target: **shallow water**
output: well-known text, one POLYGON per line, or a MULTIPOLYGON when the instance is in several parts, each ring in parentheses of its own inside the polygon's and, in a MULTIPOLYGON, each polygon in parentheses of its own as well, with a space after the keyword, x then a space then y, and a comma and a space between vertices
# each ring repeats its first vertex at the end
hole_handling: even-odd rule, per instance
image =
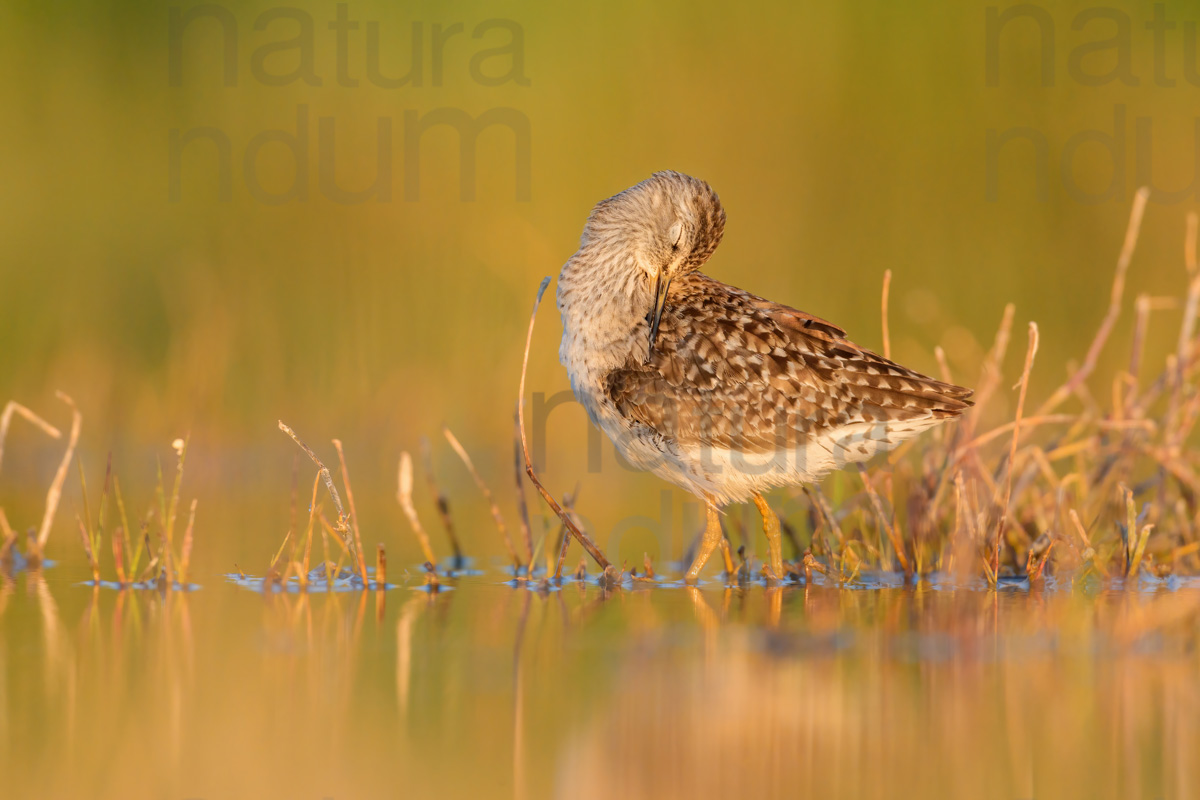
POLYGON ((1197 649, 1200 589, 1156 586, 1125 592, 988 590, 888 586, 882 580, 854 590, 823 586, 725 588, 715 582, 696 590, 635 584, 612 592, 581 582, 550 593, 511 587, 497 569, 445 582, 450 591, 428 592, 399 582, 390 592, 260 593, 211 575, 197 592, 165 594, 84 586, 64 569, 19 575, 0 590, 0 742, 6 797, 241 798, 805 796, 827 798, 1188 798, 1200 795, 1200 654, 1197 649))

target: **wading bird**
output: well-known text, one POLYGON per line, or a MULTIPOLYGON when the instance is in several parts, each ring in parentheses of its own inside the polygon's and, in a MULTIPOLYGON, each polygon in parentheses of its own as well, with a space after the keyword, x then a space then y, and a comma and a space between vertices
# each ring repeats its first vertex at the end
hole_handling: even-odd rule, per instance
POLYGON ((816 481, 832 470, 867 459, 969 408, 971 390, 929 378, 849 342, 843 330, 824 320, 714 280, 699 272, 721 241, 726 216, 716 193, 702 180, 666 170, 596 205, 586 222, 578 251, 566 262, 559 277, 557 301, 564 327, 559 359, 568 371, 574 394, 628 462, 691 491, 706 503, 707 526, 686 578, 693 583, 722 539, 718 511, 727 504, 753 499, 763 518, 772 575, 783 578, 779 520, 761 495, 766 490, 816 481))

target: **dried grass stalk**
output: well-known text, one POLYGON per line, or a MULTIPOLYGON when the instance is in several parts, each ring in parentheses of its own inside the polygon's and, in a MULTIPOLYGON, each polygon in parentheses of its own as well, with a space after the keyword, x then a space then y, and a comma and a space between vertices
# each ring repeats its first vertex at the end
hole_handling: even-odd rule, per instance
POLYGON ((37 535, 35 556, 40 559, 42 555, 52 527, 69 467, 79 440, 82 423, 82 416, 71 397, 60 391, 55 394, 72 411, 72 423, 67 446, 62 459, 47 494, 46 505, 42 522, 37 535))
POLYGON ((1011 502, 1013 478, 1018 444, 1020 437, 1020 424, 1023 413, 1030 375, 1038 347, 1039 341, 1038 325, 1030 321, 1028 334, 1029 340, 1021 379, 1018 385, 1019 391, 1013 430, 1008 457, 1007 473, 1003 501, 998 510, 997 530, 991 557, 990 582, 994 585, 998 577, 1000 552, 1005 532, 1011 502))
POLYGON ((179 562, 180 566, 178 579, 181 585, 186 588, 190 567, 190 562, 193 546, 194 525, 197 505, 198 500, 194 498, 190 505, 188 521, 184 534, 184 538, 181 547, 181 553, 179 562))
POLYGON ((532 570, 534 561, 534 548, 529 513, 524 490, 524 483, 525 477, 520 442, 519 415, 514 410, 514 436, 513 440, 514 472, 518 516, 530 571, 532 570))
POLYGON ((277 423, 280 429, 286 434, 304 451, 317 467, 338 512, 338 517, 336 529, 338 536, 348 548, 353 548, 353 544, 347 516, 330 472, 311 448, 298 438, 292 429, 281 420, 277 423))
POLYGON ((887 535, 905 576, 912 576, 912 566, 905 551, 904 544, 892 521, 884 512, 881 501, 872 484, 865 467, 860 464, 859 469, 860 476, 881 526, 887 535))
POLYGON ((445 531, 451 545, 453 557, 452 562, 456 567, 463 562, 464 556, 460 543, 457 537, 450 511, 448 498, 438 484, 433 466, 432 453, 432 447, 427 437, 422 437, 420 441, 422 458, 425 471, 427 484, 434 499, 445 531))
POLYGON ((426 562, 436 565, 436 559, 433 553, 429 538, 421 523, 412 499, 413 481, 413 475, 412 462, 409 454, 406 450, 400 454, 397 499, 418 541, 426 562))
POLYGON ((518 411, 518 425, 526 473, 545 501, 560 519, 571 534, 606 573, 613 569, 612 565, 588 535, 577 527, 545 488, 536 474, 531 461, 524 424, 524 394, 529 353, 537 311, 550 278, 545 277, 538 288, 527 332, 519 390, 518 411))
POLYGON ((890 284, 892 277, 892 272, 890 268, 884 272, 881 299, 881 325, 883 354, 885 359, 891 359, 891 352, 888 315, 890 284))
POLYGON ((375 580, 377 590, 383 590, 387 588, 387 561, 385 549, 383 543, 377 545, 376 557, 377 555, 375 580))
POLYGON ((491 491, 475 467, 469 455, 465 449, 447 426, 443 426, 443 435, 464 464, 489 506, 491 514, 500 533, 515 568, 519 569, 522 565, 514 547, 502 515, 491 491))
POLYGON ((347 496, 347 501, 350 507, 350 514, 349 518, 354 539, 354 550, 357 560, 360 576, 365 587, 369 583, 365 565, 365 559, 355 503, 349 475, 341 441, 337 439, 332 440, 338 455, 342 478, 347 496))

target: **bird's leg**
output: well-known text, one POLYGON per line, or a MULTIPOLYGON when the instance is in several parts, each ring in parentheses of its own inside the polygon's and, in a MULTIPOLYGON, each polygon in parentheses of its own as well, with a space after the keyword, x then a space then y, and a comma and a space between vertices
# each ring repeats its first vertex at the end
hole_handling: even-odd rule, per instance
POLYGON ((763 528, 768 543, 769 563, 770 569, 776 579, 782 580, 784 574, 783 570, 781 536, 780 524, 777 516, 769 506, 761 494, 754 494, 753 499, 763 519, 763 528))
POLYGON ((727 575, 731 577, 735 575, 736 569, 732 555, 731 543, 726 535, 722 534, 720 544, 722 554, 727 575))
POLYGON ((707 524, 694 559, 687 572, 685 579, 687 583, 696 583, 700 573, 710 556, 723 539, 717 507, 710 501, 706 501, 707 524))

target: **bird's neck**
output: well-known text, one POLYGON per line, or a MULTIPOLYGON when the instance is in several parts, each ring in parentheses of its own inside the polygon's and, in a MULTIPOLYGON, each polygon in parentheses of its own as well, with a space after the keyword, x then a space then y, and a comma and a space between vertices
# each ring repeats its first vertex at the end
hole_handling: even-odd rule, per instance
POLYGON ((623 363, 631 355, 644 357, 648 341, 646 317, 652 302, 652 292, 645 274, 634 264, 632 255, 618 252, 608 255, 592 252, 585 246, 566 263, 559 277, 557 299, 565 330, 559 358, 570 368, 569 362, 584 363, 593 368, 610 368, 623 363))

